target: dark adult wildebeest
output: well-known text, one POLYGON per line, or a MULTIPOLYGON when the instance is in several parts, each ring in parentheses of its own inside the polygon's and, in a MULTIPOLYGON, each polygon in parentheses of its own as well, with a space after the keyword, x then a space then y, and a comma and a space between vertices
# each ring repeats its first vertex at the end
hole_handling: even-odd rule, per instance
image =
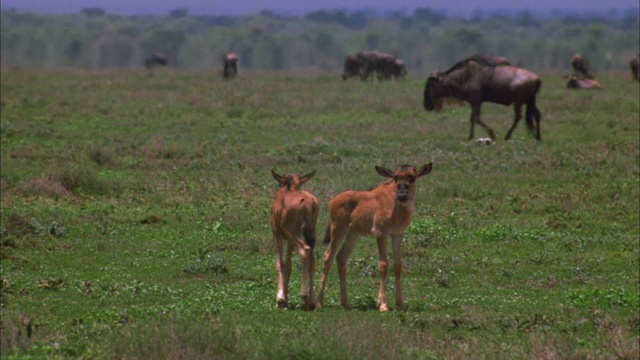
POLYGON ((377 77, 380 81, 392 78, 400 78, 407 74, 404 62, 392 55, 376 51, 359 52, 356 57, 358 61, 360 76, 363 81, 367 81, 371 74, 376 73, 377 77))
POLYGON ((581 75, 588 79, 593 79, 595 76, 595 74, 589 70, 589 62, 587 58, 578 53, 576 53, 571 60, 571 64, 576 74, 581 75))
POLYGON ((432 72, 429 76, 425 86, 423 104, 427 111, 440 110, 445 99, 452 97, 468 102, 472 106, 471 120, 470 141, 474 136, 474 125, 477 123, 487 130, 491 138, 495 139, 495 132, 480 120, 481 104, 485 102, 497 103, 507 106, 514 105, 515 117, 513 125, 504 138, 509 140, 521 117, 522 105, 527 104, 525 116, 527 127, 534 135, 537 140, 541 140, 540 127, 541 114, 536 105, 536 97, 541 85, 541 81, 538 75, 525 69, 508 65, 498 65, 489 59, 480 56, 476 56, 464 60, 456 64, 446 72, 432 72))
POLYGON ((599 90, 603 88, 598 81, 591 79, 582 79, 578 78, 576 74, 571 74, 569 79, 567 83, 567 88, 572 89, 595 89, 599 90))
POLYGON ((639 73, 640 71, 640 54, 630 60, 629 64, 632 74, 634 80, 636 80, 640 81, 639 73))
POLYGON ((238 56, 234 53, 228 53, 223 56, 223 63, 224 67, 223 71, 223 75, 225 79, 230 79, 238 76, 237 65, 238 60, 238 56))
POLYGON ((146 59, 144 64, 146 69, 151 69, 158 66, 167 66, 168 64, 168 60, 166 55, 161 53, 157 54, 155 54, 151 56, 146 59))
POLYGON ((349 55, 345 58, 343 72, 341 75, 342 79, 345 80, 351 77, 356 77, 360 75, 360 64, 357 57, 352 55, 349 55))

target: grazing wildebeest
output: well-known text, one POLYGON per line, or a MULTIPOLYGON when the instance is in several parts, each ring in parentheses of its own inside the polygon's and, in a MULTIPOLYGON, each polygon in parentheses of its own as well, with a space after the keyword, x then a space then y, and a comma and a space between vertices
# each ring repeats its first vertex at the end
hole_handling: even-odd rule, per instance
POLYGON ((343 72, 341 75, 342 79, 345 80, 351 77, 356 77, 360 75, 360 64, 356 56, 349 55, 345 58, 343 72))
POLYGON ((595 75, 594 73, 590 71, 589 66, 589 62, 587 58, 578 53, 576 53, 571 60, 571 64, 576 74, 581 75, 588 79, 594 79, 595 75))
POLYGON ((391 235, 393 264, 395 276, 395 297, 398 308, 404 310, 404 302, 402 297, 401 278, 402 267, 401 256, 401 245, 404 232, 411 222, 415 207, 415 198, 418 178, 428 174, 433 167, 431 163, 418 170, 410 165, 401 165, 394 171, 376 165, 376 170, 381 176, 393 179, 376 186, 368 191, 347 191, 340 194, 329 202, 329 218, 323 243, 329 244, 324 256, 321 280, 317 300, 318 307, 324 307, 324 293, 328 274, 337 251, 337 263, 340 282, 341 303, 344 308, 350 309, 346 285, 346 267, 349 256, 353 250, 359 237, 363 235, 372 235, 376 237, 379 253, 380 287, 378 297, 378 304, 380 311, 388 311, 385 290, 385 284, 389 265, 387 253, 387 239, 391 235))
POLYGON ((158 66, 167 66, 168 64, 168 60, 166 55, 162 53, 158 53, 151 56, 146 59, 144 64, 146 69, 151 69, 158 66))
POLYGON ((640 54, 630 60, 629 64, 632 74, 634 80, 636 80, 640 81, 640 75, 639 77, 640 67, 640 54))
POLYGON ((440 110, 445 99, 453 97, 467 102, 472 106, 471 120, 470 141, 474 136, 474 125, 477 123, 487 130, 491 138, 495 140, 495 132, 480 120, 481 104, 485 102, 497 103, 507 106, 514 105, 515 117, 513 125, 504 138, 509 140, 521 117, 522 104, 527 104, 525 116, 527 127, 535 136, 537 140, 541 140, 540 127, 540 119, 541 115, 536 105, 536 95, 540 88, 541 82, 538 75, 525 69, 508 65, 502 65, 496 66, 494 62, 478 56, 461 61, 445 72, 432 72, 429 76, 425 86, 423 104, 427 111, 440 110))
POLYGON ((238 56, 234 53, 228 53, 223 56, 223 63, 224 67, 223 71, 223 75, 225 79, 230 79, 238 76, 237 64, 238 60, 238 56))
POLYGON ((595 89, 599 90, 603 88, 598 81, 591 79, 579 79, 576 74, 571 74, 569 79, 567 83, 567 88, 572 89, 595 89))
POLYGON ((315 171, 301 177, 295 174, 289 174, 282 176, 272 170, 272 175, 280 186, 273 201, 270 219, 275 244, 277 251, 277 259, 276 266, 278 274, 277 307, 283 308, 288 306, 288 288, 292 269, 291 256, 295 247, 302 257, 303 271, 303 278, 301 290, 301 295, 304 306, 307 310, 315 309, 314 286, 315 259, 313 255, 316 233, 316 226, 319 209, 318 201, 310 192, 301 190, 301 186, 314 175, 315 171))
POLYGON ((367 81, 371 74, 376 73, 378 80, 382 81, 383 80, 392 78, 400 78, 407 74, 404 62, 392 55, 376 51, 366 51, 358 53, 356 57, 358 61, 360 76, 363 81, 367 81))

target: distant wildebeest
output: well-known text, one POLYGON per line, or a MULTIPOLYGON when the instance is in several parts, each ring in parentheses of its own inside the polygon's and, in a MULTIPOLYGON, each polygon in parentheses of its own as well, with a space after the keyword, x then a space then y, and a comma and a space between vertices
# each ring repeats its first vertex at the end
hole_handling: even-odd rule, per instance
POLYGON ((270 219, 275 244, 277 251, 277 259, 276 266, 278 274, 277 307, 283 308, 288 306, 288 290, 292 268, 291 256, 293 251, 296 247, 302 258, 303 278, 301 290, 301 297, 306 309, 311 310, 315 309, 314 285, 315 259, 313 253, 315 243, 317 218, 319 211, 318 201, 310 192, 301 190, 301 186, 314 175, 315 171, 301 177, 295 174, 290 174, 282 176, 272 171, 272 175, 280 186, 273 201, 270 219))
POLYGON ((632 74, 634 80, 636 80, 640 81, 639 73, 640 71, 640 54, 630 60, 629 64, 632 74))
POLYGON ((158 66, 167 66, 168 64, 168 60, 166 55, 161 53, 157 54, 155 54, 151 56, 146 59, 144 64, 146 69, 151 69, 158 66))
POLYGON ((355 77, 360 76, 360 64, 357 57, 352 55, 349 55, 345 58, 343 72, 341 75, 342 79, 345 80, 351 77, 355 77))
POLYGON ((515 117, 513 125, 504 138, 509 140, 521 117, 522 105, 527 104, 525 116, 527 127, 534 135, 537 140, 541 140, 540 127, 541 114, 536 105, 536 96, 541 86, 541 81, 538 75, 525 69, 508 65, 498 65, 494 62, 481 56, 477 56, 461 61, 445 72, 434 71, 429 76, 425 86, 423 104, 427 111, 440 110, 445 99, 452 97, 468 102, 472 108, 469 140, 473 139, 475 123, 486 129, 492 139, 496 138, 493 130, 481 121, 481 103, 486 102, 496 103, 507 106, 514 105, 515 117))
POLYGON ((401 258, 401 244, 405 229, 410 225, 415 208, 417 181, 420 177, 428 174, 432 169, 431 163, 418 170, 410 165, 401 165, 394 171, 376 166, 377 173, 391 180, 378 185, 367 191, 347 191, 340 194, 329 202, 329 218, 324 239, 324 243, 329 245, 325 253, 317 302, 319 308, 324 307, 324 295, 328 274, 334 258, 337 252, 337 263, 340 282, 341 304, 346 309, 350 309, 347 293, 346 270, 347 261, 360 236, 372 235, 376 237, 379 254, 380 287, 377 300, 380 311, 387 311, 388 307, 385 292, 385 286, 389 265, 387 250, 387 238, 391 236, 393 264, 395 276, 395 300, 399 309, 404 309, 401 282, 402 263, 401 258))
POLYGON ((575 74, 571 74, 569 79, 567 83, 567 88, 572 89, 602 89, 602 87, 598 81, 591 79, 581 79, 575 74))
POLYGON ((223 71, 223 75, 225 79, 229 79, 238 76, 237 64, 238 60, 238 56, 234 53, 228 53, 223 56, 223 63, 224 67, 223 71))
POLYGON ((380 81, 392 78, 400 78, 407 74, 404 62, 392 55, 376 51, 367 51, 358 53, 356 57, 358 61, 359 70, 361 79, 364 81, 368 80, 369 76, 375 73, 380 81))
POLYGON ((573 69, 576 74, 581 75, 588 79, 594 79, 595 75, 594 73, 590 71, 589 66, 589 62, 587 58, 578 53, 576 53, 571 60, 571 64, 573 69))

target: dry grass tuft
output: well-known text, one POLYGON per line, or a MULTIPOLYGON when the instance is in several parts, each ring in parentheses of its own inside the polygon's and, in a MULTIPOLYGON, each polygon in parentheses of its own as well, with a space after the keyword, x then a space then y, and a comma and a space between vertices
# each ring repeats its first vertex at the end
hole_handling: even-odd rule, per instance
POLYGON ((36 178, 29 181, 25 184, 25 190, 31 193, 35 194, 39 194, 53 196, 68 196, 72 193, 59 182, 48 177, 43 178, 36 178))

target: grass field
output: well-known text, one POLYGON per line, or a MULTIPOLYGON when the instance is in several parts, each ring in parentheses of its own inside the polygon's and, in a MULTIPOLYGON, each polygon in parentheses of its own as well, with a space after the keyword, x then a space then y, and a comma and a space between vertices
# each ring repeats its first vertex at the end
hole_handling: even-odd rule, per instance
MULTIPOLYGON (((501 137, 488 147, 468 140, 470 107, 450 107, 436 114, 422 109, 423 77, 413 76, 403 81, 367 84, 341 80, 334 74, 243 73, 236 81, 224 82, 217 74, 167 70, 149 74, 136 71, 88 72, 79 70, 47 71, 4 69, 1 75, 1 358, 304 359, 381 358, 390 359, 638 358, 639 322, 639 86, 625 73, 598 74, 604 91, 569 91, 561 74, 545 73, 538 104, 542 114, 542 141, 536 142, 522 122, 510 142, 502 140, 512 121, 512 109, 485 103, 482 117, 501 137), (341 308, 336 266, 332 267, 323 310, 304 312, 296 300, 301 281, 299 256, 295 260, 289 309, 275 308, 277 276, 268 212, 277 186, 270 173, 319 171, 305 186, 322 202, 317 237, 323 236, 328 200, 347 189, 367 189, 383 180, 373 166, 422 165, 433 161, 433 172, 419 181, 415 216, 403 242, 405 311, 377 312, 377 249, 374 238, 361 238, 349 262, 349 292, 354 311, 341 308)), ((317 244, 317 287, 324 246, 317 244)), ((477 126, 477 138, 487 134, 477 126)))

